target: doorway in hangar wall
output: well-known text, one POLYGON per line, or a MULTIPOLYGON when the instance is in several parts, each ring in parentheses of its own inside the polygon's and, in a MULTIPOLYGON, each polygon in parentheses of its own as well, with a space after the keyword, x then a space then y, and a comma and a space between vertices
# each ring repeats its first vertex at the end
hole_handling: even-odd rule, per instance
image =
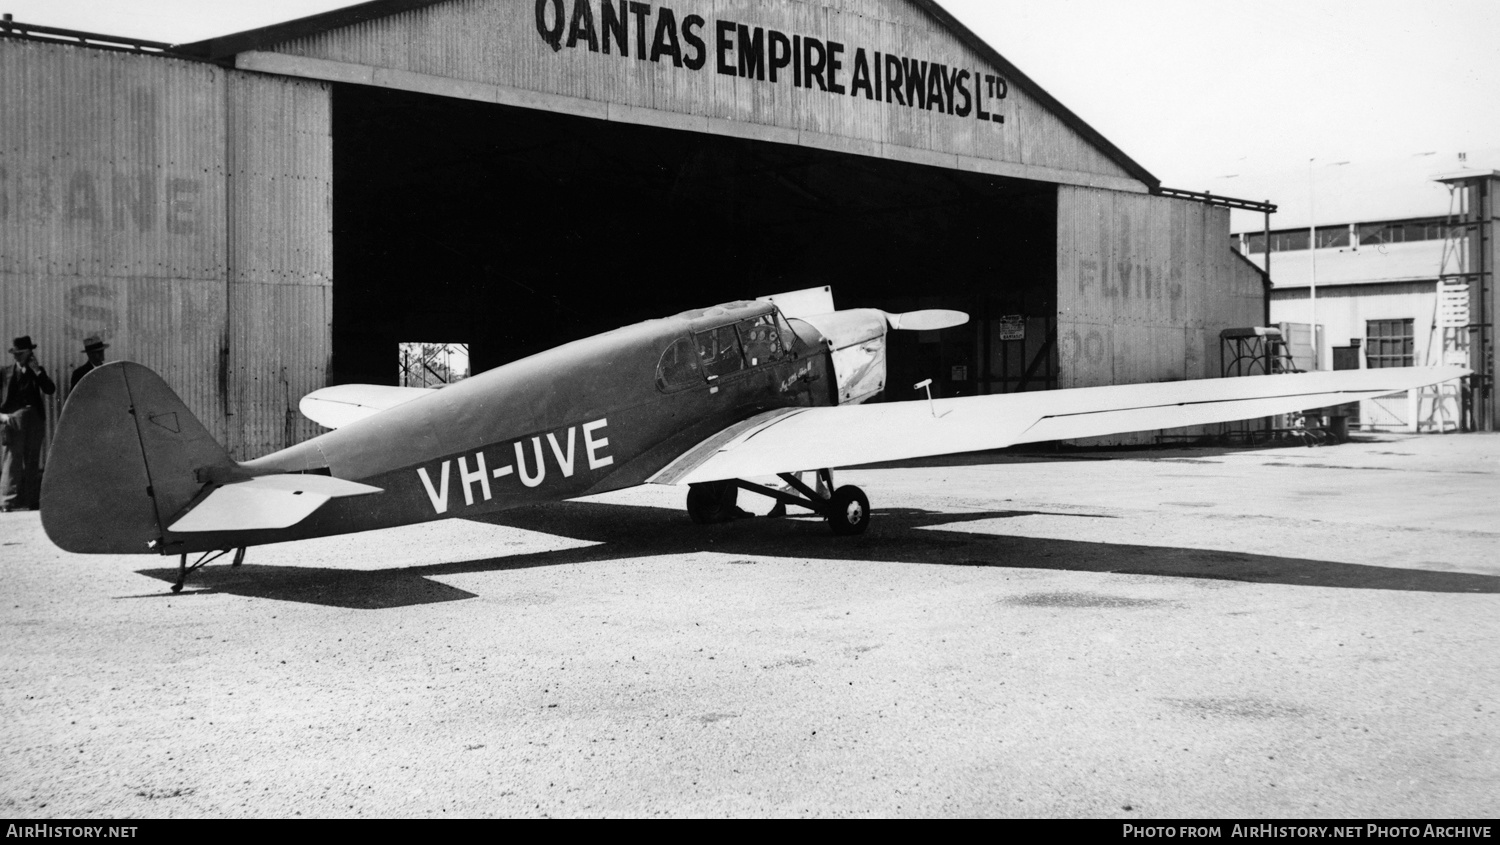
POLYGON ((892 332, 887 398, 917 398, 911 384, 932 377, 936 396, 1055 387, 1056 186, 769 143, 633 125, 342 83, 334 86, 334 313, 332 382, 391 384, 400 342, 419 337, 467 342, 474 374, 562 343, 631 323, 716 303, 829 284, 839 307, 956 308, 974 316, 970 325, 938 332, 892 332))

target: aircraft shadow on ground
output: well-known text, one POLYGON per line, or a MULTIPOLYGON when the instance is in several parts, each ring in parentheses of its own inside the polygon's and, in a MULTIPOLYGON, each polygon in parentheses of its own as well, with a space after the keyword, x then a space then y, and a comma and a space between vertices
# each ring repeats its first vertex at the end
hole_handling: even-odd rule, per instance
MULTIPOLYGON (((940 525, 1034 515, 1036 511, 939 512, 909 508, 876 509, 869 533, 854 537, 835 537, 820 519, 747 519, 719 525, 693 526, 681 510, 582 502, 569 502, 502 512, 475 521, 536 531, 595 543, 586 547, 383 570, 352 570, 254 565, 207 567, 191 574, 185 594, 212 592, 357 609, 382 609, 474 598, 475 594, 431 580, 436 577, 702 552, 715 554, 1131 574, 1298 586, 1450 593, 1500 593, 1500 576, 1409 569, 1226 551, 1035 538, 942 529, 940 525)), ((176 567, 139 570, 143 574, 170 583, 178 577, 176 567)))

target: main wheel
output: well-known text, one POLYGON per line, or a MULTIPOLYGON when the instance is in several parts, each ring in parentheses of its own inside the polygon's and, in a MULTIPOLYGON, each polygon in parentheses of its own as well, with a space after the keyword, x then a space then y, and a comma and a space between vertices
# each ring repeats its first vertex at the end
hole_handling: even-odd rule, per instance
POLYGON ((694 524, 710 524, 727 522, 735 518, 738 511, 736 505, 739 488, 731 482, 710 482, 690 485, 687 497, 687 511, 694 524))
POLYGON ((834 533, 840 535, 851 535, 863 533, 867 528, 869 521, 869 500, 860 488, 849 485, 835 489, 828 503, 828 522, 834 533))

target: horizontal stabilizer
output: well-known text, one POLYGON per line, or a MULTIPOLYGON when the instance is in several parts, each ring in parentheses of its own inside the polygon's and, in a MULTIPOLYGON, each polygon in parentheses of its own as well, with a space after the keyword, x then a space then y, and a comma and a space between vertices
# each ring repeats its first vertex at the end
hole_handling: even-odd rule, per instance
POLYGON ((327 428, 336 429, 394 407, 432 393, 434 389, 383 385, 349 384, 327 387, 308 394, 299 401, 299 409, 304 416, 327 428))
POLYGON ((216 488, 184 515, 169 526, 169 530, 183 533, 272 529, 286 528, 303 520, 332 498, 363 495, 382 492, 380 488, 328 476, 307 474, 283 474, 257 477, 216 488))

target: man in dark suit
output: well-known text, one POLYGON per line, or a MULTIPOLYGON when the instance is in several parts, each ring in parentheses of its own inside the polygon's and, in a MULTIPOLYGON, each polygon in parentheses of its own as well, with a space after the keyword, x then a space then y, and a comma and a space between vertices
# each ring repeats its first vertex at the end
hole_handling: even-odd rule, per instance
POLYGON ((72 374, 69 387, 70 391, 76 388, 80 380, 94 369, 104 364, 105 350, 109 345, 103 342, 98 335, 90 335, 84 339, 84 352, 87 357, 86 363, 75 369, 72 374))
POLYGON ((36 359, 36 346, 28 335, 15 339, 10 351, 16 360, 13 365, 0 370, 0 510, 11 511, 37 508, 39 504, 41 458, 45 421, 43 396, 55 393, 55 385, 36 359))

